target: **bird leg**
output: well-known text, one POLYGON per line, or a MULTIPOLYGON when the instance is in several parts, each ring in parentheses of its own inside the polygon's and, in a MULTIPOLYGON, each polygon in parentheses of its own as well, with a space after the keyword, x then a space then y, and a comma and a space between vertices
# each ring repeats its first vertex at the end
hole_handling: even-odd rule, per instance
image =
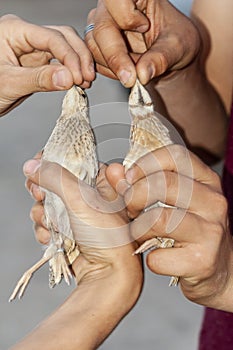
POLYGON ((28 284, 34 272, 36 271, 49 260, 50 260, 52 256, 52 252, 51 255, 45 254, 44 255, 40 260, 29 269, 25 272, 18 282, 14 290, 9 299, 9 303, 10 302, 15 299, 16 295, 18 294, 19 299, 21 299, 28 284))
POLYGON ((63 277, 68 285, 70 285, 70 278, 72 278, 72 274, 69 267, 65 257, 63 248, 58 248, 55 254, 50 261, 50 266, 49 285, 52 289, 55 285, 59 284, 63 277))
MULTIPOLYGON (((161 248, 172 248, 174 244, 174 240, 173 239, 157 237, 155 237, 151 239, 146 241, 133 253, 134 255, 137 254, 142 253, 152 248, 154 249, 161 248)), ((177 286, 179 281, 179 277, 173 276, 172 276, 169 283, 169 286, 177 286)))

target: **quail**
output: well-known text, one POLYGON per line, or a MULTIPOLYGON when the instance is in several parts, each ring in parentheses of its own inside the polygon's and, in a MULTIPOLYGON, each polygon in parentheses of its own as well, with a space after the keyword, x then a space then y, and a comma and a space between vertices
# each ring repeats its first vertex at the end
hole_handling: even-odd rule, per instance
MULTIPOLYGON (((89 118, 87 97, 84 91, 80 87, 74 86, 66 93, 63 101, 61 114, 57 121, 52 133, 47 142, 43 150, 42 159, 60 164, 79 179, 84 181, 89 185, 94 186, 98 170, 98 165, 96 153, 96 148, 94 136, 90 125, 89 118)), ((49 278, 49 284, 51 288, 60 283, 63 276, 68 285, 72 275, 69 267, 79 254, 79 249, 72 232, 68 215, 66 208, 61 199, 55 194, 46 190, 45 192, 44 209, 47 226, 51 234, 51 240, 42 258, 38 262, 25 272, 17 284, 9 300, 13 300, 18 293, 20 299, 21 298, 29 281, 33 273, 49 260, 50 271, 49 278)))
MULTIPOLYGON (((138 79, 131 91, 129 98, 129 110, 132 120, 130 134, 130 148, 128 154, 127 154, 123 163, 126 171, 140 158, 146 154, 159 148, 169 145, 173 143, 170 136, 169 131, 159 118, 159 114, 155 111, 153 102, 149 94, 139 81, 138 79)), ((135 254, 142 253, 151 248, 171 248, 174 244, 174 240, 170 238, 155 237, 144 242, 135 252, 135 254)), ((143 210, 146 211, 156 207, 172 207, 159 201, 143 210)), ((178 281, 178 277, 172 277, 169 285, 177 285, 178 281)))

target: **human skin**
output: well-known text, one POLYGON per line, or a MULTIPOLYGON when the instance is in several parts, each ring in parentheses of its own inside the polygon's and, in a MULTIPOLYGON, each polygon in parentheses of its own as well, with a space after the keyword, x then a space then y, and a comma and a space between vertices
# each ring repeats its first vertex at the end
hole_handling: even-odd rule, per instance
MULTIPOLYGON (((55 312, 39 325, 27 336, 12 349, 16 350, 27 349, 46 349, 50 350, 69 349, 96 349, 134 305, 140 293, 142 284, 142 271, 140 259, 132 254, 135 249, 135 243, 129 243, 122 246, 118 246, 102 249, 89 246, 79 245, 81 253, 72 266, 78 285, 69 297, 55 312)), ((65 203, 70 216, 72 230, 76 238, 80 236, 80 219, 83 223, 82 229, 95 230, 97 226, 104 229, 109 228, 109 235, 111 230, 117 228, 117 235, 121 234, 122 227, 128 226, 128 219, 124 212, 106 213, 111 205, 111 201, 115 199, 116 194, 106 180, 104 167, 101 171, 98 180, 98 193, 89 187, 85 188, 92 199, 90 207, 82 197, 80 190, 81 183, 70 173, 55 163, 44 162, 40 166, 40 161, 33 160, 26 163, 24 167, 25 174, 28 178, 27 185, 31 186, 32 182, 38 190, 39 185, 59 195, 65 203), (106 200, 105 213, 100 211, 98 205, 98 195, 106 200)), ((36 198, 43 198, 43 193, 36 192, 36 198)), ((44 225, 43 230, 47 230, 44 225)))
POLYGON ((42 91, 66 90, 75 84, 85 87, 89 87, 95 75, 92 56, 83 41, 71 27, 61 26, 54 26, 46 27, 29 23, 14 15, 5 15, 0 18, 0 44, 1 48, 0 61, 0 77, 1 81, 0 94, 0 116, 4 115, 20 103, 32 93, 42 91), (57 62, 50 63, 51 59, 56 59, 57 62), (79 58, 82 57, 82 62, 79 58))
POLYGON ((222 192, 220 177, 197 157, 182 146, 172 145, 157 150, 142 157, 125 175, 123 166, 119 164, 111 164, 106 171, 107 178, 113 187, 119 189, 118 183, 126 178, 131 187, 119 192, 124 198, 130 218, 134 219, 131 223, 131 234, 140 244, 156 236, 173 238, 176 245, 171 249, 157 249, 148 253, 147 258, 147 265, 154 273, 164 275, 180 276, 180 286, 184 295, 191 301, 210 307, 233 312, 233 242, 228 223, 227 202, 222 192), (177 208, 155 208, 145 212, 142 210, 159 200, 177 208))
MULTIPOLYGON (((95 30, 86 36, 86 42, 97 60, 99 70, 111 77, 127 65, 131 71, 130 79, 124 84, 132 87, 137 75, 143 84, 150 82, 147 87, 155 102, 155 108, 171 119, 178 128, 183 131, 187 145, 208 162, 221 157, 224 152, 227 126, 227 114, 230 110, 232 86, 232 75, 228 76, 232 69, 232 40, 228 40, 231 36, 231 17, 229 13, 232 4, 227 0, 221 4, 217 1, 211 2, 211 10, 207 16, 209 2, 196 0, 193 6, 193 17, 197 27, 183 15, 177 11, 168 1, 119 1, 116 8, 112 0, 99 1, 96 11, 90 13, 88 21, 95 22, 95 30), (126 33, 130 48, 126 47, 122 31, 130 29, 136 31, 142 18, 135 19, 126 8, 132 4, 142 9, 150 22, 150 29, 144 35, 145 47, 143 52, 142 37, 140 33, 126 33), (106 26, 111 40, 104 44, 101 32, 106 26), (224 72, 213 77, 211 64, 224 72), (225 78, 226 87, 220 88, 224 81, 215 81, 220 76, 225 78), (105 10, 106 16, 102 23, 100 16, 105 10), (118 55, 115 49, 114 40, 118 42, 118 55), (128 16, 124 17, 121 12, 123 7, 128 16), (220 22, 224 23, 224 27, 215 24, 220 22), (156 103, 160 100, 164 105, 160 110, 161 104, 156 103), (111 43, 105 55, 105 47, 111 43), (142 52, 135 54, 138 47, 142 52), (223 43, 222 37, 228 38, 223 43), (205 71, 205 64, 210 68, 205 71), (126 22, 130 26, 125 28, 126 22)), ((140 244, 152 237, 168 235, 166 230, 172 213, 181 214, 182 210, 176 211, 169 209, 155 209, 143 212, 143 208, 159 200, 168 204, 175 205, 181 192, 191 188, 192 191, 186 199, 193 205, 183 207, 184 203, 178 203, 184 211, 182 219, 174 231, 169 231, 169 236, 177 241, 174 249, 157 250, 148 254, 147 264, 154 273, 181 276, 180 283, 184 296, 197 303, 223 310, 232 311, 232 238, 229 233, 227 213, 227 202, 223 195, 219 177, 209 168, 193 155, 185 157, 185 149, 179 146, 172 146, 174 151, 159 150, 142 158, 133 169, 125 174, 122 166, 118 164, 111 164, 107 170, 107 178, 114 188, 119 188, 118 183, 126 178, 131 188, 123 193, 129 214, 132 219, 131 232, 140 244), (185 172, 189 167, 188 158, 192 160, 193 173, 188 180, 185 172), (175 163, 171 164, 170 152, 174 155, 175 163), (182 187, 176 188, 180 180, 182 187), (148 194, 147 199, 141 194, 148 194), (182 164, 176 169, 181 160, 182 164), (156 168, 159 163, 161 168, 156 168)))
POLYGON ((128 70, 130 77, 122 83, 129 88, 134 84, 137 75, 143 85, 149 83, 148 88, 151 95, 154 100, 156 110, 171 120, 181 133, 188 147, 209 163, 221 157, 224 153, 228 120, 227 115, 231 110, 232 82, 231 68, 232 60, 232 37, 230 11, 231 5, 229 0, 225 0, 224 4, 217 1, 211 3, 211 15, 207 15, 208 1, 194 0, 193 11, 193 17, 196 27, 191 21, 172 6, 169 2, 164 0, 134 1, 118 1, 117 6, 113 0, 98 1, 97 9, 89 14, 88 23, 95 22, 95 29, 87 34, 85 39, 97 63, 97 68, 99 72, 113 78, 121 78, 121 72, 128 70), (137 32, 137 28, 146 21, 141 17, 137 16, 137 12, 127 9, 137 7, 145 12, 150 23, 149 30, 142 34, 137 32), (224 26, 216 25, 224 18, 224 26), (219 75, 214 73, 219 66, 219 75), (217 82, 217 77, 221 77, 221 81, 217 82), (107 34, 109 41, 104 40, 107 34), (227 78, 223 84, 223 76, 227 78), (126 45, 125 36, 127 36, 127 47, 126 45), (224 36, 227 40, 221 40, 224 36), (127 16, 122 15, 127 12, 127 16), (210 51, 210 42, 212 46, 210 51))

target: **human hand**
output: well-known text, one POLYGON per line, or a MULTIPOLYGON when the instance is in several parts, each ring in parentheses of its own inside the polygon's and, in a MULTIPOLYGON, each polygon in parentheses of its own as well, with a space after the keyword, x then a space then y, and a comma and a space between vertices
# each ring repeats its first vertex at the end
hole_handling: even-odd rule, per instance
POLYGON ((118 79, 127 87, 133 87, 137 76, 143 85, 147 84, 153 77, 158 77, 167 72, 179 70, 190 64, 198 53, 200 46, 200 38, 197 30, 190 20, 171 5, 169 1, 159 0, 138 1, 132 0, 121 0, 116 2, 111 0, 99 0, 97 8, 89 13, 88 19, 88 23, 94 23, 95 27, 93 31, 89 32, 86 36, 85 40, 94 57, 97 64, 97 69, 100 73, 112 78, 118 79))
POLYGON ((95 75, 92 57, 84 42, 71 27, 61 26, 52 26, 48 27, 35 25, 27 22, 14 15, 5 15, 0 18, 0 40, 1 44, 0 65, 1 88, 0 89, 0 116, 6 113, 19 104, 32 93, 42 91, 47 91, 64 90, 69 89, 74 83, 85 88, 89 86, 95 75), (51 59, 56 59, 58 62, 49 63, 51 59))
MULTIPOLYGON (((181 146, 171 145, 148 154, 140 159, 126 174, 126 180, 132 187, 121 193, 124 197, 130 217, 136 219, 131 222, 131 235, 141 244, 147 240, 157 236, 175 239, 175 246, 171 249, 158 249, 150 252, 147 256, 147 265, 156 274, 180 276, 180 286, 185 296, 192 301, 211 307, 228 311, 232 311, 233 299, 232 295, 233 277, 233 244, 228 225, 227 208, 227 202, 223 195, 219 176, 203 163, 193 154, 181 146), (154 208, 144 212, 143 209, 158 201, 158 200, 177 208, 154 208)), ((124 179, 124 168, 118 164, 113 164, 108 167, 106 175, 112 186, 117 189, 118 181, 124 179)))
MULTIPOLYGON (((127 312, 132 308, 140 294, 142 283, 142 272, 140 258, 132 255, 135 249, 135 243, 131 243, 128 230, 128 221, 121 198, 117 201, 116 193, 107 182, 105 176, 105 167, 101 167, 97 182, 97 192, 93 189, 79 181, 70 173, 55 163, 43 162, 39 168, 40 160, 34 160, 26 163, 24 169, 27 180, 26 185, 36 199, 40 201, 44 199, 44 193, 39 191, 38 185, 61 196, 69 212, 71 227, 81 252, 72 267, 79 285, 75 293, 84 293, 86 302, 85 311, 87 316, 91 313, 89 328, 95 319, 94 334, 100 327, 101 331, 98 336, 103 340, 127 312), (93 242, 87 240, 88 244, 84 245, 85 236, 93 237, 93 242), (102 237, 102 242, 95 243, 100 236, 100 231, 105 231, 102 237), (122 241, 121 236, 125 237, 122 241)), ((48 244, 49 234, 43 220, 44 213, 42 203, 38 202, 32 210, 31 217, 36 223, 36 234, 39 241, 48 244)), ((74 314, 80 305, 80 301, 75 308, 73 304, 70 313, 74 314)), ((90 342, 95 340, 95 333, 91 338, 90 342)))

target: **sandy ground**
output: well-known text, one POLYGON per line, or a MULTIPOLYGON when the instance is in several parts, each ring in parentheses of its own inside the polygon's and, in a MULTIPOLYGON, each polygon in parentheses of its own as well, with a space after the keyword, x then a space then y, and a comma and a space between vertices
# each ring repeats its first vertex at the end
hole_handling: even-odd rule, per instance
MULTIPOLYGON (((0 302, 0 350, 7 349, 21 338, 60 304, 70 292, 72 288, 62 285, 51 291, 48 287, 48 267, 46 266, 36 273, 22 301, 18 301, 9 304, 7 300, 17 279, 32 264, 41 257, 41 247, 35 242, 32 226, 29 216, 32 200, 24 188, 24 177, 22 173, 22 166, 24 161, 32 157, 44 144, 59 114, 63 93, 51 93, 49 94, 38 94, 32 97, 21 106, 0 121, 0 218, 1 228, 0 279, 1 283, 0 302)), ((178 288, 168 288, 168 278, 155 276, 146 269, 145 285, 142 295, 136 307, 121 323, 105 343, 101 346, 102 350, 109 349, 113 350, 121 348, 126 350, 149 349, 165 350, 169 349, 178 350, 195 350, 197 346, 198 335, 202 314, 202 308, 185 300, 178 288)), ((1 0, 0 7, 1 14, 8 13, 14 13, 30 21, 40 24, 66 24, 74 26, 82 33, 85 25, 85 18, 89 9, 95 6, 96 1, 88 0, 83 1, 71 0, 45 0, 36 1, 26 0, 1 0)), ((89 93, 90 105, 101 105, 108 102, 121 102, 124 110, 127 94, 118 82, 113 82, 99 76, 89 93)), ((120 158, 124 149, 112 155, 107 154, 106 157, 120 158)), ((185 5, 184 11, 188 11, 188 1, 179 1, 180 5, 185 5)), ((109 111, 111 115, 113 110, 111 105, 109 111)), ((123 147, 128 147, 123 141, 123 147)), ((124 133, 124 142, 126 137, 124 133)))

